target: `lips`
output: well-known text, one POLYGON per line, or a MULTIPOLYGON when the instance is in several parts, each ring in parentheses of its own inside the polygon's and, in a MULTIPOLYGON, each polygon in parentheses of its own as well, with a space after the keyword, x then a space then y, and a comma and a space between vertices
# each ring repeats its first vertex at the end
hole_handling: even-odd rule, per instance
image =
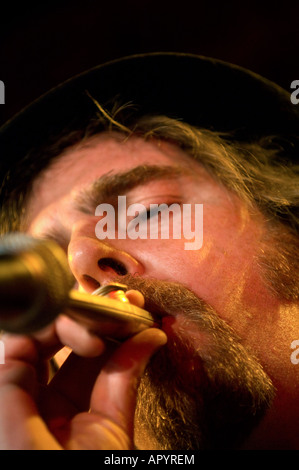
POLYGON ((114 282, 126 285, 128 290, 137 290, 144 296, 144 304, 143 309, 150 313, 161 329, 171 338, 175 341, 178 336, 188 341, 192 338, 202 343, 206 343, 203 339, 204 323, 205 313, 211 309, 204 301, 199 298, 189 289, 179 283, 163 281, 151 278, 145 278, 138 276, 133 276, 128 274, 114 279, 114 282))
POLYGON ((115 281, 104 284, 92 293, 94 295, 110 295, 114 291, 120 289, 124 291, 131 290, 139 291, 144 297, 144 309, 151 313, 155 319, 160 320, 165 317, 170 316, 175 316, 173 309, 165 309, 159 301, 155 301, 158 291, 161 292, 163 289, 163 284, 161 281, 136 278, 128 275, 124 278, 120 277, 115 281))

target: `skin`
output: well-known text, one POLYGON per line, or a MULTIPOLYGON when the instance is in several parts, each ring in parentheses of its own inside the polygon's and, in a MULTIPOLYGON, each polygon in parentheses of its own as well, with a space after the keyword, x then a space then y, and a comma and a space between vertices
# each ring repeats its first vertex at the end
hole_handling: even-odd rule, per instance
MULTIPOLYGON (((240 200, 217 182, 197 163, 172 144, 153 141, 146 142, 134 136, 125 141, 116 134, 109 133, 98 136, 70 150, 43 173, 35 183, 27 214, 27 232, 37 237, 54 235, 67 252, 70 266, 80 290, 91 293, 97 285, 109 282, 116 276, 115 270, 109 265, 98 266, 98 260, 109 258, 120 261, 128 273, 160 280, 179 282, 190 289, 200 298, 212 306, 243 340, 245 347, 250 347, 271 378, 278 391, 273 407, 246 444, 247 448, 298 448, 295 431, 299 416, 298 389, 299 368, 290 362, 291 342, 296 339, 299 325, 298 306, 281 302, 274 297, 263 281, 256 259, 266 230, 263 218, 258 212, 249 211, 240 200), (185 238, 164 240, 118 239, 98 240, 95 235, 95 227, 99 218, 94 215, 95 207, 83 213, 73 204, 79 192, 91 185, 94 180, 110 172, 125 172, 141 164, 178 167, 185 170, 176 178, 167 178, 146 182, 126 192, 127 204, 178 203, 204 204, 203 245, 200 250, 185 250, 185 238)), ((6 363, 0 391, 4 396, 0 412, 0 435, 3 448, 75 448, 112 449, 131 448, 133 440, 133 416, 137 381, 151 356, 167 341, 165 332, 155 329, 148 330, 127 341, 116 351, 103 354, 104 343, 61 314, 55 323, 35 339, 6 336, 6 363), (69 374, 66 380, 62 370, 50 392, 66 395, 69 403, 62 403, 59 421, 51 407, 51 395, 42 395, 42 418, 37 410, 35 390, 36 384, 32 375, 32 366, 40 370, 41 360, 58 351, 63 345, 67 345, 80 356, 86 357, 100 356, 104 365, 84 366, 85 373, 96 380, 83 400, 90 400, 92 413, 78 413, 82 404, 77 403, 69 383, 79 383, 78 373, 81 357, 69 358, 69 374), (14 407, 18 433, 11 438, 9 407, 14 407), (76 402, 76 410, 69 404, 76 402), (7 395, 10 386, 14 391, 7 395)), ((142 307, 143 299, 135 290, 128 294, 131 302, 142 307)), ((141 440, 134 436, 140 448, 155 448, 155 443, 146 441, 146 435, 141 440)), ((176 334, 176 318, 167 334, 176 334)))

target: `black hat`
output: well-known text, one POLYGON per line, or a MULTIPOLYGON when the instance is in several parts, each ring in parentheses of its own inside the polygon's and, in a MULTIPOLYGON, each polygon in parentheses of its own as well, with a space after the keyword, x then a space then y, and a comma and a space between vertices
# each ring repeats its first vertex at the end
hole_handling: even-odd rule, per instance
POLYGON ((299 145, 296 140, 299 135, 299 108, 291 103, 290 94, 275 84, 245 69, 217 60, 191 54, 163 53, 152 53, 122 58, 94 68, 69 80, 48 92, 18 114, 0 129, 0 142, 1 160, 0 177, 4 174, 8 167, 17 163, 32 148, 37 148, 61 133, 63 129, 79 128, 86 125, 98 111, 90 95, 104 107, 108 108, 115 98, 119 104, 133 103, 134 107, 134 117, 151 114, 160 114, 179 119, 193 125, 218 131, 233 131, 235 140, 252 141, 264 136, 277 135, 286 140, 294 138, 295 143, 289 156, 290 160, 296 158, 299 145))

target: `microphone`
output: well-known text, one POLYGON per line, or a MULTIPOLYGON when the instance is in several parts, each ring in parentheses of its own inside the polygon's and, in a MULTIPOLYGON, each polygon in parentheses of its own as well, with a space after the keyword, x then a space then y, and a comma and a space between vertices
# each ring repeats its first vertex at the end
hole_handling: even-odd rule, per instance
POLYGON ((0 242, 0 329, 9 332, 19 334, 30 334, 43 328, 53 322, 58 315, 62 313, 67 315, 85 326, 94 333, 104 338, 116 340, 123 340, 146 328, 158 325, 150 313, 129 303, 124 295, 117 295, 112 298, 104 297, 104 295, 110 296, 112 292, 126 291, 126 286, 115 283, 98 289, 91 295, 73 290, 74 278, 71 273, 65 253, 60 246, 51 240, 43 240, 19 233, 13 233, 3 237, 0 242))

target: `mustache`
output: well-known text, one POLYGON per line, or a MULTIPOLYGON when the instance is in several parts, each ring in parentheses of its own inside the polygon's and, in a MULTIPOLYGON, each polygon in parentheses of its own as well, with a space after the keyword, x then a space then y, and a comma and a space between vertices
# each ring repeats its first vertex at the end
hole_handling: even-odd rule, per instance
POLYGON ((271 380, 254 354, 232 328, 221 317, 214 308, 182 284, 135 276, 127 275, 117 280, 132 289, 139 290, 145 297, 145 309, 153 314, 162 317, 162 323, 168 319, 169 330, 167 332, 168 342, 151 361, 141 382, 139 406, 137 412, 137 419, 147 423, 154 437, 158 435, 156 426, 152 427, 152 416, 175 416, 175 419, 160 419, 158 428, 160 442, 168 435, 172 448, 182 448, 176 440, 172 440, 174 435, 179 436, 183 428, 191 443, 188 448, 198 448, 198 444, 209 447, 224 447, 243 439, 262 417, 271 404, 275 394, 275 390, 271 380), (205 443, 206 435, 212 435, 214 443, 205 443), (170 421, 182 424, 168 429, 170 421), (149 390, 153 391, 151 400, 149 390), (176 325, 173 329, 172 322, 176 325))
MULTIPOLYGON (((175 331, 176 339, 183 343, 185 347, 192 348, 193 341, 197 342, 201 342, 196 348, 198 353, 202 354, 202 359, 210 360, 211 349, 228 354, 227 345, 238 345, 240 347, 241 339, 236 335, 232 329, 220 316, 211 305, 199 297, 192 291, 181 283, 157 280, 152 278, 143 278, 128 274, 119 278, 115 281, 127 285, 128 289, 133 289, 137 290, 143 294, 145 301, 144 308, 154 316, 163 319, 168 318, 167 326, 172 325, 171 318, 180 320, 176 326, 175 331)), ((231 346, 228 350, 233 350, 231 346)))
MULTIPOLYGON (((168 342, 166 347, 168 351, 168 357, 172 357, 172 365, 179 370, 180 382, 184 376, 187 384, 190 380, 189 369, 186 364, 190 362, 190 358, 196 362, 198 369, 203 370, 212 390, 218 388, 219 380, 219 370, 225 371, 226 385, 229 389, 231 382, 246 396, 246 390, 255 390, 255 385, 259 382, 258 389, 264 391, 264 396, 261 401, 266 401, 270 404, 274 395, 274 388, 271 380, 266 373, 255 354, 245 342, 221 317, 213 307, 188 288, 179 283, 164 281, 148 278, 141 278, 136 276, 126 275, 121 280, 130 288, 138 290, 144 295, 146 309, 155 315, 170 319, 168 323, 168 342)), ((192 378, 192 386, 202 388, 203 377, 199 374, 192 378)), ((261 395, 258 396, 257 403, 261 400, 261 395)), ((163 350, 159 356, 165 355, 163 350)), ((252 409, 255 413, 255 403, 252 409)))
POLYGON ((213 310, 205 301, 201 299, 193 292, 190 289, 179 283, 159 280, 151 278, 143 278, 129 274, 116 278, 115 281, 126 285, 129 289, 133 289, 137 290, 143 294, 145 301, 144 308, 159 317, 163 317, 167 315, 172 316, 176 316, 177 314, 184 313, 191 319, 193 318, 192 313, 195 311, 203 314, 213 311, 213 310))

